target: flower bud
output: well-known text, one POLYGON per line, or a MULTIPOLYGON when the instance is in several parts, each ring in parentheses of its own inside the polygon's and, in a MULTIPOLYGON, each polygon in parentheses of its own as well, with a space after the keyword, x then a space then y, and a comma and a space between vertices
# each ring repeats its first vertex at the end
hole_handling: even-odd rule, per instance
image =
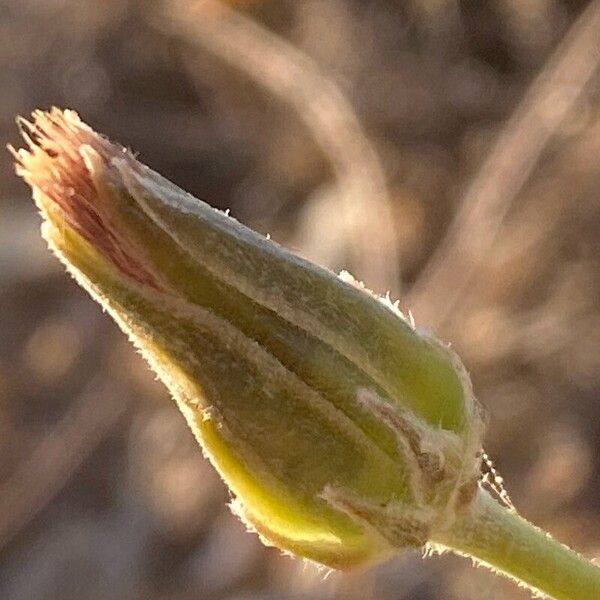
POLYGON ((424 546, 438 530, 446 529, 469 504, 477 486, 482 420, 465 370, 453 351, 430 335, 416 330, 393 304, 368 292, 347 274, 337 275, 298 257, 185 192, 139 162, 129 151, 106 140, 80 121, 75 112, 55 110, 34 113, 32 122, 20 121, 29 148, 15 152, 18 173, 29 184, 44 219, 43 236, 74 277, 110 313, 167 386, 205 452, 235 495, 234 509, 267 543, 337 569, 378 560, 403 548, 424 546))

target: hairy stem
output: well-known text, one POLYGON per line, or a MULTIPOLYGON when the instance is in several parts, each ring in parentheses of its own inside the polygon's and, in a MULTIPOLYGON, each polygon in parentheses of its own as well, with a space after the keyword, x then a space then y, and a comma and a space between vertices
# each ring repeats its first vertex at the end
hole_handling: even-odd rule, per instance
POLYGON ((463 555, 474 557, 478 562, 504 574, 536 592, 561 600, 592 600, 600 598, 600 569, 575 552, 553 539, 546 533, 519 516, 515 511, 502 506, 492 499, 487 492, 481 490, 467 513, 455 522, 451 529, 436 535, 433 542, 463 555))

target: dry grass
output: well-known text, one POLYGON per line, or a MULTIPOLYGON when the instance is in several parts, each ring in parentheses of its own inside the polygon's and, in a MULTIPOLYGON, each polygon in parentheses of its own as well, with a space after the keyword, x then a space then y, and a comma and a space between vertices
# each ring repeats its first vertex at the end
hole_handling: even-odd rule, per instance
MULTIPOLYGON (((600 87, 594 65, 598 58, 598 4, 546 0, 524 3, 502 0, 490 3, 349 1, 228 2, 245 16, 218 11, 189 21, 178 2, 131 0, 41 2, 0 0, 0 28, 7 42, 0 47, 0 127, 6 142, 17 142, 14 115, 54 104, 75 107, 90 124, 136 149, 151 166, 250 225, 339 269, 352 264, 370 286, 405 290, 400 301, 407 310, 414 300, 418 326, 436 322, 470 368, 478 396, 491 414, 486 447, 504 476, 514 504, 527 516, 590 556, 600 552, 600 402, 600 247, 600 87), (241 24, 264 42, 262 65, 248 38, 235 38, 241 24), (475 251, 475 270, 460 263, 463 249, 475 251), (588 12, 583 26, 575 24, 586 4, 588 12), (425 264, 441 264, 436 277, 425 264), (473 210, 481 201, 493 211, 473 210)), ((526 594, 452 557, 425 561, 411 554, 364 574, 328 578, 257 544, 223 508, 227 496, 161 388, 92 303, 46 258, 33 205, 12 171, 8 155, 0 164, 0 475, 2 541, 0 597, 19 598, 277 599, 526 598, 526 594), (111 385, 87 394, 96 378, 111 385)), ((197 11, 217 6, 213 0, 199 3, 197 11)))

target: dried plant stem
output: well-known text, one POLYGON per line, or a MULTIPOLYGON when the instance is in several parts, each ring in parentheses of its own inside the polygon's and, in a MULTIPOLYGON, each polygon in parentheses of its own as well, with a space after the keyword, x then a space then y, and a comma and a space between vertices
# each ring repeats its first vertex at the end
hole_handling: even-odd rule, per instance
POLYGON ((576 103, 586 85, 596 72, 600 63, 600 1, 595 0, 584 10, 543 70, 536 79, 514 113, 468 189, 446 235, 413 287, 406 301, 420 321, 435 329, 441 326, 448 317, 476 271, 485 261, 488 252, 512 203, 531 174, 543 149, 576 103))
POLYGON ((560 600, 592 600, 600 597, 600 569, 575 552, 551 538, 548 534, 519 516, 515 511, 499 505, 487 493, 480 491, 476 500, 465 515, 454 523, 451 530, 437 535, 434 542, 466 556, 476 557, 475 561, 502 573, 535 592, 560 600))
POLYGON ((119 422, 126 408, 126 398, 122 398, 114 384, 93 380, 68 410, 57 425, 37 445, 28 458, 24 460, 0 491, 0 550, 10 543, 44 508, 60 491, 103 439, 108 432, 119 422))
POLYGON ((311 59, 278 36, 251 19, 215 0, 198 0, 194 2, 171 0, 166 3, 160 24, 171 23, 173 32, 195 45, 200 45, 243 71, 272 94, 293 107, 333 166, 339 191, 340 215, 350 245, 353 267, 359 277, 368 278, 372 288, 380 291, 389 290, 397 294, 400 280, 398 251, 390 204, 384 175, 375 151, 366 136, 350 103, 334 82, 323 74, 311 59))

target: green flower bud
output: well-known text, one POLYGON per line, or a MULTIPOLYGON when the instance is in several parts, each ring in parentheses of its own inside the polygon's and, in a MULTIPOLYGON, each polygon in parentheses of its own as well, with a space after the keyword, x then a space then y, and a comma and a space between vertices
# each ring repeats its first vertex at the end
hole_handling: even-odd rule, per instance
POLYGON ((15 152, 18 173, 28 182, 44 219, 43 236, 74 277, 110 313, 167 386, 205 452, 235 495, 234 509, 267 543, 337 569, 378 560, 403 548, 424 546, 439 531, 446 531, 471 502, 477 488, 482 422, 465 368, 450 348, 413 326, 388 299, 377 298, 346 274, 336 275, 298 257, 185 192, 136 160, 131 153, 105 139, 81 122, 73 111, 35 112, 32 122, 20 122, 29 148, 15 152))

